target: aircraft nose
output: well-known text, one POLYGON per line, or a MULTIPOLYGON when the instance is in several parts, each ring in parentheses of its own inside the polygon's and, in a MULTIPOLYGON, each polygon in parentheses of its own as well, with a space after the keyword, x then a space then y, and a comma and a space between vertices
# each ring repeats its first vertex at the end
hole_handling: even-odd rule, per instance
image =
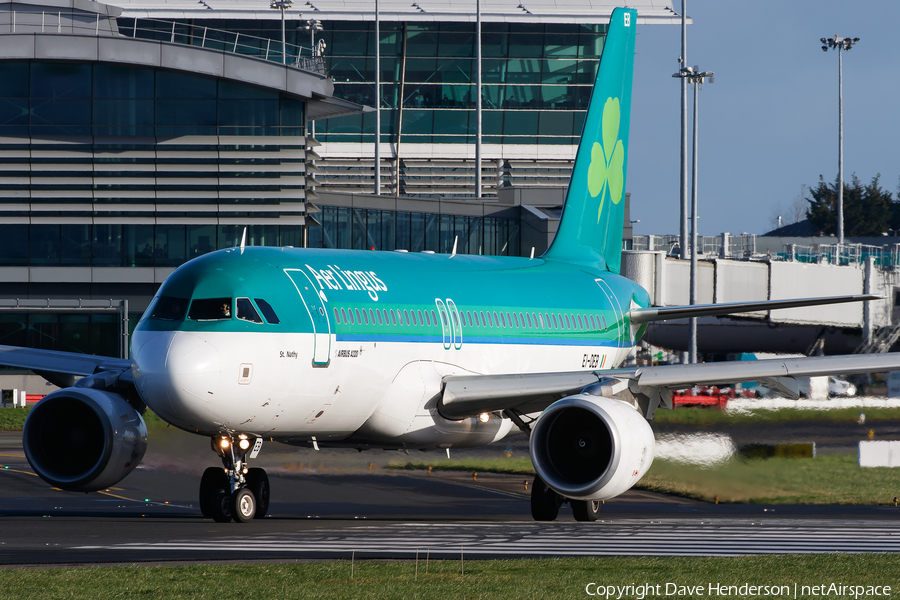
POLYGON ((189 333, 179 332, 174 336, 167 353, 166 368, 171 377, 173 385, 171 390, 180 396, 187 395, 207 403, 215 393, 218 387, 221 370, 221 366, 219 354, 215 346, 203 337, 189 333))
POLYGON ((142 343, 134 358, 136 367, 136 383, 141 396, 151 409, 167 421, 185 428, 195 429, 210 416, 208 403, 218 389, 221 367, 219 352, 213 344, 202 336, 185 332, 161 332, 142 343))

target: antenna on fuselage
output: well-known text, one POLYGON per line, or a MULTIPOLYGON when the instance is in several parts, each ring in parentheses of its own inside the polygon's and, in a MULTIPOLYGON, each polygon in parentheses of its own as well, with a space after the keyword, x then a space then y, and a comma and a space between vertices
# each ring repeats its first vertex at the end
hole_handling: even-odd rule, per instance
POLYGON ((458 236, 456 236, 454 240, 454 243, 452 251, 450 258, 454 257, 456 255, 457 251, 458 236))
POLYGON ((247 235, 247 228, 245 225, 242 236, 240 246, 241 253, 242 255, 245 248, 246 239, 247 235))

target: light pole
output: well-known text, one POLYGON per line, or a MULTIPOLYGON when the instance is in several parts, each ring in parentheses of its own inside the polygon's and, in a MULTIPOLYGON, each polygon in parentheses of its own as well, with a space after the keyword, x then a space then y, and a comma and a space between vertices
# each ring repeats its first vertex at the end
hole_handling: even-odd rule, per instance
MULTIPOLYGON (((375 128, 374 161, 374 195, 380 196, 381 181, 380 164, 381 106, 380 39, 380 11, 379 0, 375 0, 375 49, 376 53, 375 74, 375 92, 376 100, 375 113, 376 121, 375 128)), ((399 161, 399 155, 395 158, 399 161)))
MULTIPOLYGON (((681 77, 681 146, 680 179, 680 227, 679 232, 680 258, 685 259, 688 243, 688 186, 687 159, 687 80, 681 77)), ((680 62, 680 70, 687 68, 686 10, 686 0, 682 0, 681 33, 682 44, 680 62)))
MULTIPOLYGON (((698 66, 681 68, 673 77, 681 78, 693 86, 694 94, 692 164, 691 221, 691 238, 690 293, 690 305, 696 304, 697 296, 697 279, 698 233, 697 229, 698 209, 698 106, 699 91, 705 80, 709 79, 710 83, 714 83, 714 72, 700 71, 698 66)), ((689 363, 697 363, 697 318, 690 318, 690 338, 689 363)))
POLYGON ((281 13, 282 48, 283 64, 286 64, 286 46, 285 23, 285 10, 289 9, 293 4, 293 0, 272 0, 270 4, 270 8, 275 9, 280 9, 281 13))
POLYGON ((836 35, 832 38, 821 38, 822 50, 827 52, 829 48, 838 50, 839 64, 839 146, 838 169, 838 215, 837 219, 838 243, 841 246, 844 242, 843 194, 843 137, 842 114, 842 50, 849 50, 861 40, 858 38, 844 38, 836 35))
POLYGON ((315 31, 322 31, 323 27, 322 22, 317 19, 313 18, 306 21, 306 26, 303 28, 309 30, 310 34, 310 40, 311 56, 316 56, 317 54, 315 40, 315 31))
POLYGON ((477 200, 482 198, 482 84, 482 47, 481 4, 481 0, 476 0, 476 38, 475 42, 476 48, 476 120, 475 169, 476 173, 475 190, 475 196, 477 200))
MULTIPOLYGON (((316 68, 316 57, 324 56, 325 40, 319 40, 319 46, 317 47, 315 41, 315 32, 323 30, 322 22, 314 18, 306 20, 306 25, 302 27, 298 26, 297 30, 303 29, 310 31, 310 68, 316 68)), ((309 120, 309 131, 310 137, 315 138, 315 120, 309 120)), ((324 58, 320 62, 324 69, 324 58)), ((302 13, 299 17, 303 18, 302 13)))

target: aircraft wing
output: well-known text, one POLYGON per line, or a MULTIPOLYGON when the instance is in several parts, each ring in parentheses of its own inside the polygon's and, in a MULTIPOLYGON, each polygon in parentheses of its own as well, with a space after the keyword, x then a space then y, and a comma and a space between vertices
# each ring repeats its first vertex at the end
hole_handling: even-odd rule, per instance
POLYGON ((76 353, 0 345, 0 365, 5 366, 29 369, 40 375, 52 383, 60 387, 68 387, 74 384, 74 376, 88 376, 105 371, 112 372, 120 372, 131 369, 131 360, 76 353))
POLYGON ((643 367, 613 370, 507 375, 446 376, 438 407, 440 414, 446 418, 457 420, 488 412, 513 410, 523 414, 542 410, 558 399, 585 391, 597 395, 613 396, 627 390, 634 396, 648 420, 661 404, 671 409, 671 390, 705 384, 757 381, 786 397, 799 398, 799 386, 795 378, 900 370, 900 353, 889 353, 740 361, 643 367))
POLYGON ((883 299, 883 297, 875 295, 849 295, 843 296, 760 301, 701 305, 692 305, 661 307, 639 308, 631 310, 629 315, 632 323, 636 324, 645 322, 708 316, 713 316, 755 311, 784 309, 883 299))

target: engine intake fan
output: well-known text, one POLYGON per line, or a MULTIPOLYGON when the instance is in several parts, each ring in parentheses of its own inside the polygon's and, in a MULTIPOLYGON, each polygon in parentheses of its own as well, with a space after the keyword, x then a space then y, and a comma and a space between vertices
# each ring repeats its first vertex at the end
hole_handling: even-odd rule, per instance
POLYGON ((122 397, 114 393, 88 388, 65 388, 48 395, 31 410, 24 426, 23 445, 26 456, 34 471, 43 479, 52 485, 68 491, 88 492, 100 490, 116 484, 137 467, 144 455, 147 445, 147 428, 140 414, 122 397))
POLYGON ((533 464, 539 476, 549 487, 567 498, 581 500, 605 500, 617 496, 631 488, 648 470, 653 461, 654 437, 649 424, 631 405, 618 400, 582 394, 557 401, 544 411, 533 426, 530 442, 530 452, 533 464))

